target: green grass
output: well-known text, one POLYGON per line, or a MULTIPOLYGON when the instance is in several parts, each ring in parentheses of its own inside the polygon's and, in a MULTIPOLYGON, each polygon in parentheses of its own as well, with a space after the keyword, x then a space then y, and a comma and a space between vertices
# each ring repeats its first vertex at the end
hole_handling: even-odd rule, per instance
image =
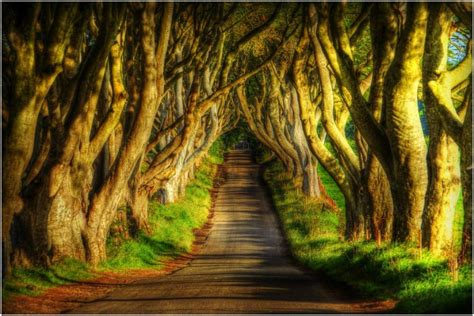
MULTIPOLYGON (((133 239, 128 239, 121 235, 119 243, 108 241, 108 260, 102 263, 98 270, 107 271, 122 271, 145 268, 158 269, 162 268, 164 260, 176 257, 186 252, 190 251, 194 238, 193 230, 200 227, 206 222, 211 202, 210 190, 217 168, 216 164, 223 163, 223 147, 222 140, 217 140, 209 150, 209 154, 201 163, 195 175, 195 179, 188 184, 184 196, 177 202, 164 205, 152 200, 149 206, 149 222, 153 232, 148 235, 141 232, 133 239)), ((10 277, 4 280, 2 293, 3 299, 19 294, 35 296, 40 294, 49 288, 95 277, 99 274, 92 272, 88 264, 72 259, 66 259, 61 262, 49 267, 34 267, 26 269, 15 269, 10 277)))
POLYGON ((208 152, 207 161, 213 164, 222 164, 224 161, 224 154, 226 145, 225 145, 224 141, 221 136, 221 138, 219 138, 213 143, 208 152))
POLYGON ((183 253, 190 251, 194 240, 193 230, 204 225, 208 217, 211 201, 210 191, 213 179, 217 169, 216 165, 223 162, 223 141, 219 139, 209 148, 209 155, 202 162, 192 181, 187 185, 184 196, 176 202, 163 205, 151 199, 149 206, 149 223, 152 228, 152 234, 139 233, 137 238, 125 240, 119 238, 120 244, 109 242, 108 247, 108 259, 100 266, 106 270, 122 270, 146 268, 162 269, 164 260, 175 258, 183 253))
POLYGON ((123 241, 120 245, 109 244, 109 255, 110 259, 102 264, 102 268, 109 270, 122 270, 144 268, 162 268, 164 260, 174 258, 185 252, 190 251, 194 238, 193 230, 204 225, 207 220, 211 201, 210 190, 212 186, 212 180, 217 167, 212 163, 210 159, 206 159, 201 165, 196 177, 186 188, 185 195, 177 202, 164 205, 152 200, 149 206, 149 223, 152 228, 152 234, 139 233, 137 238, 123 241))
MULTIPOLYGON (((296 191, 289 176, 284 173, 280 162, 275 161, 265 169, 264 176, 271 189, 275 205, 280 217, 294 257, 303 264, 315 270, 323 272, 332 278, 350 285, 364 295, 381 299, 393 298, 399 301, 395 311, 413 313, 460 312, 471 313, 471 303, 472 271, 470 266, 460 267, 458 281, 454 282, 446 260, 435 258, 425 251, 420 258, 417 250, 404 245, 386 244, 377 247, 374 242, 345 242, 342 238, 342 211, 326 208, 316 201, 305 197, 296 191)), ((320 170, 321 179, 327 190, 339 207, 343 207, 343 198, 334 183, 324 171, 320 170)))
POLYGON ((15 269, 10 277, 3 282, 3 289, 2 293, 3 299, 7 299, 12 294, 36 295, 40 294, 45 290, 52 287, 90 278, 94 276, 90 271, 86 264, 73 259, 66 259, 61 262, 51 266, 49 268, 37 267, 26 269, 15 269))
POLYGON ((340 209, 344 209, 345 207, 345 201, 344 197, 342 193, 335 182, 329 174, 322 166, 321 164, 318 164, 318 175, 320 176, 321 180, 324 185, 325 189, 329 196, 333 199, 336 204, 340 209))

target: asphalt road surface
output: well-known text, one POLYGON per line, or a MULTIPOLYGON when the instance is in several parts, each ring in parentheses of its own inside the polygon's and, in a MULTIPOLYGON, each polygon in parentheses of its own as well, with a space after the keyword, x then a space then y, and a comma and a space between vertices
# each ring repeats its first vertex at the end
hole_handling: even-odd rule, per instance
POLYGON ((104 298, 83 305, 70 313, 302 313, 356 312, 361 313, 382 312, 388 309, 387 303, 357 299, 349 290, 330 283, 297 266, 290 257, 264 184, 260 181, 258 165, 254 162, 250 153, 243 151, 234 151, 228 155, 225 163, 226 181, 219 187, 215 208, 214 224, 207 241, 200 255, 186 267, 168 276, 146 280, 119 288, 104 298))

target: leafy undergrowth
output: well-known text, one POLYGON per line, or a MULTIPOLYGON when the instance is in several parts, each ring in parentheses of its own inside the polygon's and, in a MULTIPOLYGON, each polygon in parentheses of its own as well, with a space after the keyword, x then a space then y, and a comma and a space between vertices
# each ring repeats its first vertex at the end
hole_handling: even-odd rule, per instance
MULTIPOLYGON (((306 198, 295 190, 290 177, 286 175, 280 162, 275 161, 266 168, 264 176, 272 191, 274 203, 279 214, 293 254, 301 263, 317 271, 321 271, 332 278, 350 285, 366 296, 375 297, 382 299, 393 298, 399 301, 395 309, 396 312, 422 313, 442 313, 471 312, 471 301, 472 273, 471 266, 461 267, 458 271, 458 281, 454 281, 446 260, 438 259, 425 252, 419 255, 418 250, 405 245, 385 244, 378 247, 374 242, 357 242, 351 243, 343 241, 341 225, 342 215, 340 210, 332 210, 312 199, 306 198)), ((324 185, 338 206, 342 206, 340 192, 335 192, 334 184, 325 173, 320 173, 324 185)))
MULTIPOLYGON (((108 253, 109 259, 100 266, 100 271, 124 271, 132 269, 159 269, 163 267, 164 260, 176 257, 191 250, 194 237, 193 230, 204 225, 207 219, 211 202, 210 190, 217 168, 217 164, 223 163, 223 146, 222 141, 218 140, 212 146, 207 157, 203 159, 195 175, 195 179, 188 184, 184 196, 175 203, 164 205, 152 200, 149 206, 149 223, 152 230, 151 234, 138 233, 136 238, 131 239, 122 236, 120 244, 108 243, 108 253)), ((10 277, 4 280, 3 285, 2 298, 6 299, 15 294, 21 294, 34 296, 40 294, 49 288, 61 285, 90 279, 98 276, 87 264, 73 259, 66 259, 61 262, 47 268, 43 267, 35 267, 27 269, 15 269, 10 277)))

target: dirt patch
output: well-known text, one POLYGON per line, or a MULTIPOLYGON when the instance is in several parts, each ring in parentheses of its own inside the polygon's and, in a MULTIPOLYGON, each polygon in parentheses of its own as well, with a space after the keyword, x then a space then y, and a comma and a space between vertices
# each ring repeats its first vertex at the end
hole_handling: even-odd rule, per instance
POLYGON ((218 187, 221 183, 224 171, 220 165, 214 181, 214 185, 211 191, 211 206, 207 221, 201 228, 194 230, 195 239, 191 251, 171 260, 163 261, 164 267, 160 269, 145 269, 129 270, 121 272, 104 272, 98 273, 98 277, 91 279, 51 288, 37 296, 16 295, 11 297, 2 303, 3 314, 29 314, 60 313, 74 309, 85 303, 97 300, 106 296, 112 291, 122 286, 144 279, 169 275, 185 267, 193 260, 196 255, 200 253, 205 244, 213 224, 214 212, 214 206, 218 187))

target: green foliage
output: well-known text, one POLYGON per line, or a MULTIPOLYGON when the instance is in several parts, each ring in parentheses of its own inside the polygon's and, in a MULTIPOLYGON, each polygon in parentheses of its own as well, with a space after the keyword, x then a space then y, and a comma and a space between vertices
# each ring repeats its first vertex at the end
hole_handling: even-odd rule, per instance
POLYGON ((224 160, 223 157, 225 148, 225 144, 223 139, 220 137, 212 144, 208 152, 208 156, 207 158, 210 163, 215 164, 222 164, 224 160))
MULTIPOLYGON (((316 201, 312 201, 296 191, 289 176, 284 173, 280 162, 274 161, 265 171, 264 176, 272 191, 274 202, 280 217, 293 254, 303 264, 317 271, 321 271, 336 280, 344 282, 368 296, 382 298, 395 298, 399 301, 396 307, 397 312, 423 313, 458 312, 470 312, 471 308, 472 271, 470 265, 459 268, 459 280, 455 282, 446 260, 436 258, 424 251, 420 257, 417 249, 405 245, 385 244, 378 247, 374 242, 359 242, 351 243, 343 241, 341 231, 341 214, 337 211, 328 210, 316 201)), ((327 190, 339 207, 343 207, 342 195, 328 175, 320 168, 321 179, 327 190)))
POLYGON ((234 129, 228 132, 221 137, 223 144, 224 151, 228 151, 232 149, 234 145, 238 144, 241 141, 247 141, 252 148, 256 148, 260 143, 256 140, 255 136, 251 133, 248 126, 246 122, 240 121, 234 129))
POLYGON ((337 206, 342 210, 346 209, 345 208, 345 199, 342 193, 336 183, 329 174, 322 166, 320 163, 318 166, 318 174, 321 179, 321 180, 324 185, 324 187, 329 196, 335 201, 337 206))
POLYGON ((51 287, 91 278, 95 275, 90 272, 86 264, 73 259, 66 259, 61 262, 53 265, 48 268, 39 267, 35 267, 27 269, 15 269, 10 277, 3 281, 3 300, 14 294, 37 295, 43 291, 51 287))

